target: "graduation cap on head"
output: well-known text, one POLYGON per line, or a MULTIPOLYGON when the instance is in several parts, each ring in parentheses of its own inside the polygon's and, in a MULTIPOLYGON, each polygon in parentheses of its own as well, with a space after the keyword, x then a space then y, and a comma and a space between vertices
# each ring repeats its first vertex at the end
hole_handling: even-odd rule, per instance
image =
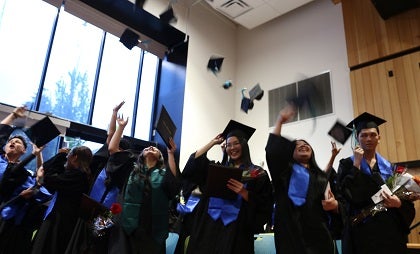
POLYGON ((236 136, 239 138, 243 138, 248 141, 251 137, 255 131, 256 129, 254 128, 241 123, 234 120, 230 120, 229 122, 222 133, 222 136, 226 139, 231 136, 236 136))
POLYGON ((171 146, 169 140, 175 136, 175 133, 177 128, 175 124, 171 118, 165 107, 162 104, 162 106, 158 120, 155 127, 160 136, 161 136, 167 147, 171 148, 171 146))
POLYGON ((208 70, 211 70, 215 75, 221 71, 222 64, 224 59, 223 57, 213 56, 209 59, 207 66, 208 70))
POLYGON ((55 138, 61 133, 47 115, 46 117, 45 117, 34 124, 29 128, 25 131, 26 134, 34 144, 38 147, 44 146, 46 144, 55 138))
POLYGON ((356 129, 357 133, 361 131, 363 129, 371 128, 375 128, 379 131, 378 126, 379 126, 387 121, 383 119, 373 115, 367 112, 364 112, 358 116, 349 123, 347 125, 348 128, 356 129))
POLYGON ((348 128, 340 121, 338 119, 329 131, 328 134, 333 137, 333 138, 339 142, 344 145, 345 143, 351 135, 352 133, 351 129, 348 128))

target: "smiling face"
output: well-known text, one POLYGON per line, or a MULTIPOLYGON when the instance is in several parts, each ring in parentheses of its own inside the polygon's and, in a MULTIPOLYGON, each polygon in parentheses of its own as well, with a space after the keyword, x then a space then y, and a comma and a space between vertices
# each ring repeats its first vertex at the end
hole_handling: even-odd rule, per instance
POLYGON ((232 136, 227 138, 226 151, 231 160, 236 161, 240 161, 240 160, 242 156, 242 147, 239 140, 236 136, 232 136))
POLYGON ((305 163, 305 164, 309 163, 310 160, 312 155, 312 149, 310 145, 304 141, 302 140, 297 140, 293 155, 294 160, 298 162, 299 163, 305 163))

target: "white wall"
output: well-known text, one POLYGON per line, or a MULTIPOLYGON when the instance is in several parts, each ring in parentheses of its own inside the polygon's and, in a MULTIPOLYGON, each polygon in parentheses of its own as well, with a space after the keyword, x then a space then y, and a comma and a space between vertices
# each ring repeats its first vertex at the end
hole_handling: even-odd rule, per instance
MULTIPOLYGON (((283 128, 282 134, 291 138, 302 138, 308 141, 314 148, 319 167, 324 167, 328 162, 331 152, 330 138, 327 133, 337 119, 341 119, 347 124, 353 117, 350 85, 343 20, 340 4, 334 5, 331 0, 314 1, 251 31, 241 28, 238 33, 237 70, 237 82, 249 88, 259 82, 262 88, 266 91, 262 100, 255 103, 254 109, 247 114, 243 113, 237 108, 235 114, 237 120, 251 125, 258 129, 250 141, 253 162, 257 163, 265 159, 265 146, 270 129, 268 125, 268 91, 275 88, 303 79, 303 76, 310 77, 329 70, 331 74, 333 105, 333 114, 316 118, 316 127, 313 131, 313 120, 308 120, 287 124, 283 128)), ((349 156, 351 151, 349 139, 334 163, 337 167, 339 158, 349 156)), ((238 106, 241 98, 238 94, 236 100, 238 106)))
MULTIPOLYGON (((310 77, 326 71, 331 71, 334 113, 316 119, 316 128, 312 134, 312 121, 303 121, 284 125, 283 134, 292 138, 304 138, 314 147, 319 165, 324 168, 329 158, 331 147, 327 132, 338 118, 349 123, 353 115, 349 75, 347 64, 346 48, 341 4, 334 5, 331 0, 317 0, 252 30, 248 30, 234 24, 212 10, 203 3, 192 5, 187 19, 188 8, 178 5, 174 6, 178 19, 177 28, 190 35, 183 122, 183 134, 181 140, 180 168, 183 168, 190 154, 205 144, 222 131, 229 120, 234 119, 258 129, 249 142, 253 161, 257 164, 265 162, 265 146, 270 129, 268 125, 268 90, 300 80, 305 76, 310 77), (241 89, 245 87, 250 88, 258 82, 266 92, 262 100, 255 102, 254 108, 246 114, 240 110, 241 89), (206 69, 207 61, 212 54, 217 54, 225 57, 221 73, 216 77, 206 69), (233 87, 225 91, 221 86, 226 79, 232 79, 233 87)), ((348 141, 338 157, 334 165, 338 166, 338 158, 350 156, 350 142, 348 141)), ((219 148, 212 148, 207 157, 218 160, 222 157, 219 148)))

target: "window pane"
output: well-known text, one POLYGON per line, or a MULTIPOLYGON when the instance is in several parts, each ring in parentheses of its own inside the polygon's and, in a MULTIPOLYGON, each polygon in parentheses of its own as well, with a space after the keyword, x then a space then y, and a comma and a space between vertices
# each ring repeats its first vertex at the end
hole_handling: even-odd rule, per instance
POLYGON ((1 86, 0 101, 4 103, 16 106, 25 105, 31 107, 37 93, 45 58, 54 20, 57 14, 58 9, 42 1, 12 0, 0 0, 0 82, 1 86))
POLYGON ((87 123, 94 81, 103 31, 92 25, 63 11, 60 14, 55 36, 45 81, 40 108, 40 112, 51 112, 53 115, 83 123, 87 123))
POLYGON ((119 40, 120 39, 108 33, 106 36, 104 51, 101 66, 93 115, 92 125, 98 128, 107 129, 113 108, 122 101, 126 102, 119 112, 125 117, 129 117, 129 122, 124 130, 124 134, 130 136, 131 130, 131 123, 133 119, 133 113, 136 91, 141 49, 135 46, 132 50, 127 49, 119 40))
POLYGON ((152 117, 152 109, 154 98, 155 88, 156 82, 156 78, 158 59, 159 58, 154 55, 145 51, 144 57, 142 74, 140 87, 139 98, 137 113, 135 133, 134 137, 144 140, 149 141, 151 125, 152 117))

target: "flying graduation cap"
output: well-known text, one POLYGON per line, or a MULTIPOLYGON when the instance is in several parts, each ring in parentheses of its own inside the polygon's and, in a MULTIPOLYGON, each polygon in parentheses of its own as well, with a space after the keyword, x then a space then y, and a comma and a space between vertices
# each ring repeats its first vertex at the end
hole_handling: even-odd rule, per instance
POLYGON ((217 76, 217 72, 218 74, 221 70, 222 65, 224 58, 222 57, 216 56, 212 56, 209 60, 207 65, 207 69, 213 72, 213 74, 217 76))
POLYGON ((60 132, 48 116, 47 116, 35 123, 25 131, 25 133, 36 146, 39 147, 46 145, 48 143, 59 135, 60 135, 60 132))
POLYGON ((343 145, 345 144, 345 143, 351 135, 352 134, 352 130, 348 128, 339 120, 338 119, 329 131, 328 134, 332 137, 337 141, 343 145))
POLYGON ((249 111, 247 110, 252 110, 254 105, 254 100, 261 100, 264 94, 264 91, 263 91, 258 83, 252 88, 249 91, 250 98, 247 98, 244 94, 244 90, 245 92, 246 88, 242 89, 242 91, 241 110, 245 112, 246 113, 249 111))

